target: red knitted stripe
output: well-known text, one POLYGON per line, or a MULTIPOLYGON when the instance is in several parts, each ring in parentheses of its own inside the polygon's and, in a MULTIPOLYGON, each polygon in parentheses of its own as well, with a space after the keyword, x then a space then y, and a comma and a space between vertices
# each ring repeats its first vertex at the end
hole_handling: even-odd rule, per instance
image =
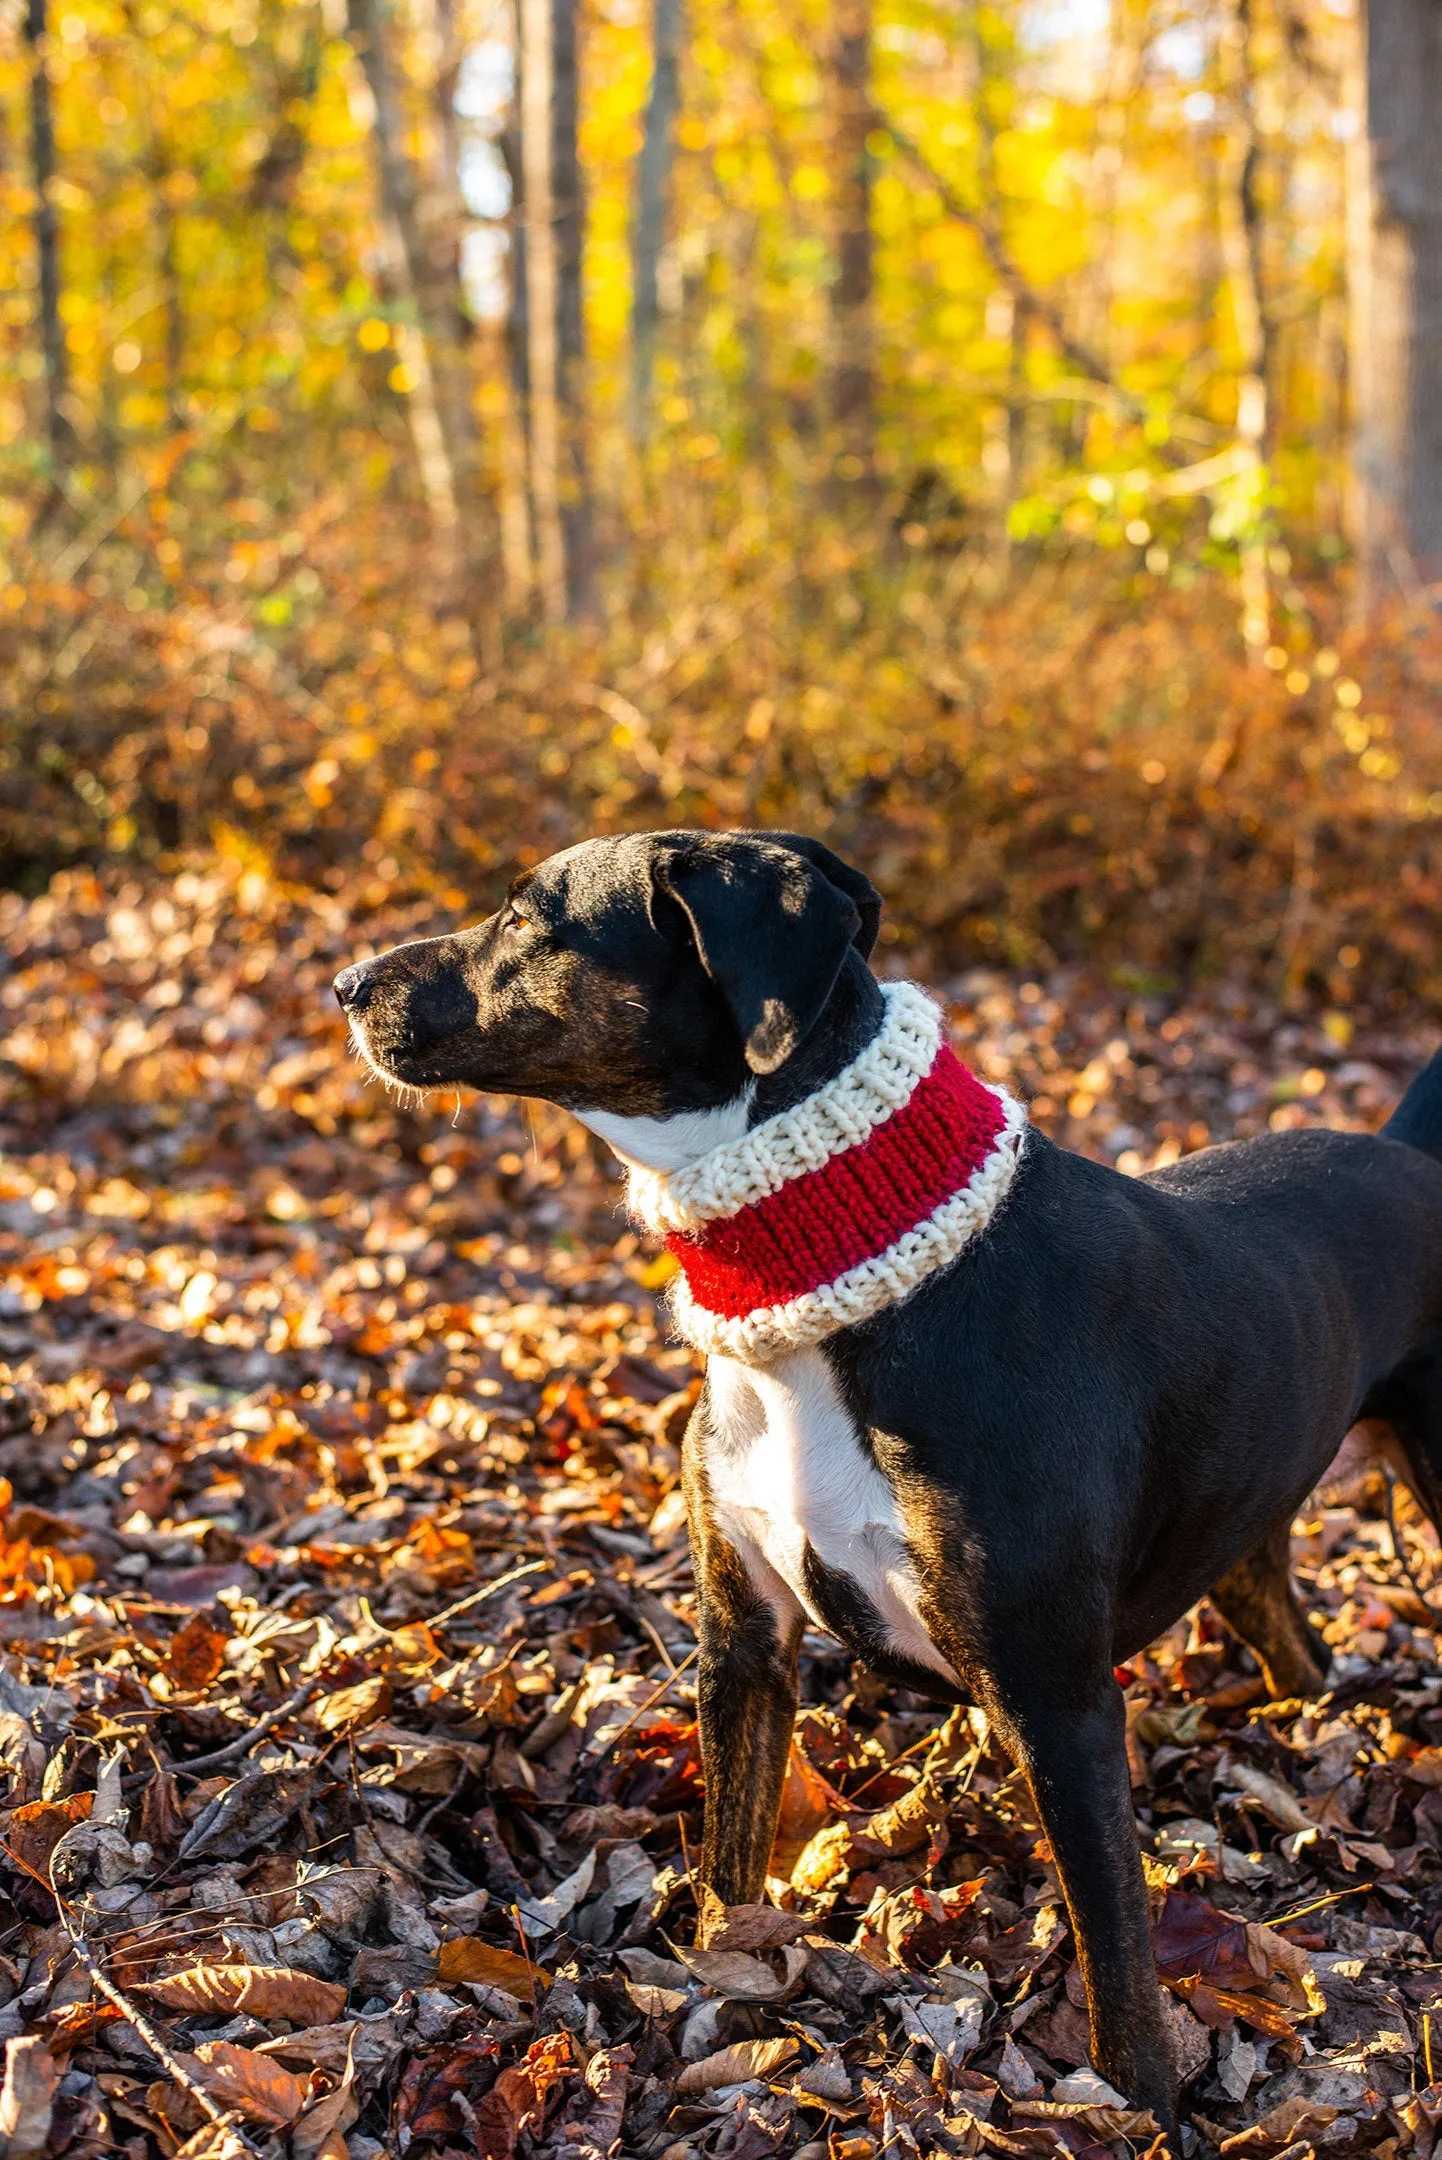
POLYGON ((703 1309, 733 1319, 821 1288, 869 1258, 877 1257, 961 1190, 986 1159, 1004 1123, 1004 1107, 943 1044, 931 1069, 904 1104, 873 1130, 867 1139, 728 1218, 709 1223, 699 1233, 672 1233, 665 1241, 684 1271, 692 1296, 703 1309))

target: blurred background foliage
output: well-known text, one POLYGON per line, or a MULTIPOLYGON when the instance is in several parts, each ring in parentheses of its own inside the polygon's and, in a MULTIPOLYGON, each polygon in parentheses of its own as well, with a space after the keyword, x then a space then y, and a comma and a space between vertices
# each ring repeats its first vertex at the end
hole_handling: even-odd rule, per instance
POLYGON ((0 873, 30 891, 73 862, 174 866, 215 851, 293 881, 422 886, 479 909, 521 863, 596 828, 673 822, 802 825, 868 864, 894 903, 890 936, 928 966, 1097 959, 1139 985, 1229 969, 1346 1006, 1352 984, 1438 994, 1442 680, 1439 415, 1407 294, 1442 241, 1431 200, 1402 233, 1375 152, 1384 134, 1406 164, 1410 106, 1442 78, 1432 0, 1373 0, 1372 27, 1337 0, 293 0, 27 0, 0 18, 0 873))

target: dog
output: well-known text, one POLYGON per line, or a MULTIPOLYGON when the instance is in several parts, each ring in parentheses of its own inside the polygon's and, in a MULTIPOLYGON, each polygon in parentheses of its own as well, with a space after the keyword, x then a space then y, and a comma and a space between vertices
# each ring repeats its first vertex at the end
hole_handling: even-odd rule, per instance
POLYGON ((1175 2137, 1179 2088, 1151 1945, 1115 1670, 1206 1594, 1256 1655, 1273 1696, 1316 1696, 1327 1656, 1290 1587, 1289 1522, 1359 1418, 1389 1421, 1421 1501, 1442 1522, 1442 1052, 1414 1082, 1380 1136, 1307 1129, 1213 1147, 1139 1179, 1064 1150, 1027 1125, 1021 1106, 973 1077, 945 1045, 938 1011, 914 985, 879 983, 868 965, 882 906, 869 880, 815 841, 789 833, 669 831, 587 840, 516 878, 504 909, 465 933, 409 943, 344 969, 334 986, 361 1052, 386 1081, 540 1097, 567 1107, 629 1167, 631 1206, 676 1252, 675 1324, 710 1360, 682 1452, 699 1602, 698 1705, 706 1795, 702 1878, 728 1906, 762 1895, 797 1702, 798 1644, 807 1621, 824 1625, 885 1680, 980 1708, 1029 1780, 1071 1915, 1088 2001, 1095 2068, 1175 2137))

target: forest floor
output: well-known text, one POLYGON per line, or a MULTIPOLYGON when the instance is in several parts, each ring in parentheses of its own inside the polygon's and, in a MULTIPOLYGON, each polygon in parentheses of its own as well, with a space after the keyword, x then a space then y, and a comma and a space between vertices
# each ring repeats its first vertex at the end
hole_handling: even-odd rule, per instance
MULTIPOLYGON (((375 891, 289 893, 233 865, 146 886, 71 872, 41 900, 0 902, 0 1468, 8 1482, 0 1543, 0 2035, 7 2043, 0 2123, 5 2153, 375 2160, 376 2155, 670 2155, 1131 2154, 1154 2127, 1093 2078, 1070 1932, 1028 1795, 977 1719, 883 1690, 812 1634, 768 1905, 738 1910, 705 1953, 693 1950, 701 1793, 691 1687, 695 1608, 677 1484, 679 1437, 699 1379, 657 1318, 665 1266, 626 1230, 605 1154, 559 1115, 484 1101, 398 1109, 350 1059, 328 985, 337 965, 429 923, 375 891)), ((1406 1492, 1362 1473, 1309 1504, 1295 1531, 1297 1577, 1334 1653, 1332 1693, 1317 1703, 1267 1703, 1254 1663, 1205 1605, 1122 1674, 1161 1972, 1188 2078, 1188 2152, 1431 2160, 1442 2044, 1442 1660, 1428 1591, 1442 1554, 1406 1492)), ((967 1058, 1026 1094, 1049 1131, 1131 1170, 1233 1133, 1312 1122, 1374 1126, 1433 1043, 1431 1031, 1357 1010, 1285 1012, 1244 986, 1132 992, 1076 972, 1049 982, 974 975, 943 985, 967 1058)))

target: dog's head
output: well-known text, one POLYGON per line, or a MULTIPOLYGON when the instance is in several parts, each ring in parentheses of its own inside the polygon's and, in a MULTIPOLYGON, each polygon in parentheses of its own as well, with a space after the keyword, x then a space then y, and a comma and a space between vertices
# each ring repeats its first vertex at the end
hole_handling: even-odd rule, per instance
POLYGON ((480 925, 457 935, 409 943, 343 970, 334 986, 360 1049, 381 1076, 419 1089, 459 1083, 489 1092, 525 1095, 624 1117, 666 1118, 727 1103, 742 1094, 753 1076, 775 1074, 813 1030, 852 954, 861 973, 879 926, 881 900, 868 880, 811 839, 780 833, 709 834, 677 831, 593 839, 556 855, 514 881, 506 907, 480 925))

